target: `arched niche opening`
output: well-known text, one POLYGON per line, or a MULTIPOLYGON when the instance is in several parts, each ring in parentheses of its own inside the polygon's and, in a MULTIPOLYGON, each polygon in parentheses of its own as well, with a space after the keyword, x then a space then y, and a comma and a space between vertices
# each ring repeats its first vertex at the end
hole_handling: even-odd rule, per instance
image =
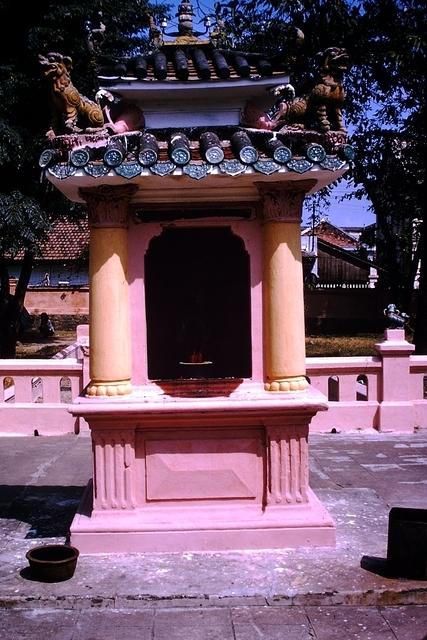
POLYGON ((68 404, 72 402, 72 387, 70 378, 67 376, 63 376, 60 380, 60 402, 63 403, 68 403, 68 404))
POLYGON ((241 239, 232 233, 230 227, 164 229, 161 235, 152 240, 145 258, 148 377, 154 380, 164 380, 202 378, 246 378, 251 376, 250 266, 248 254, 241 239))
POLYGON ((366 375, 362 374, 357 377, 356 384, 356 401, 368 401, 368 379, 366 375))
POLYGON ((31 382, 32 402, 35 403, 44 403, 43 394, 43 380, 39 376, 31 378, 31 382))
POLYGON ((3 378, 3 395, 2 399, 4 402, 15 403, 15 385, 13 377, 7 376, 3 378))
POLYGON ((328 379, 328 401, 332 401, 337 402, 339 401, 339 377, 337 376, 330 376, 328 379))

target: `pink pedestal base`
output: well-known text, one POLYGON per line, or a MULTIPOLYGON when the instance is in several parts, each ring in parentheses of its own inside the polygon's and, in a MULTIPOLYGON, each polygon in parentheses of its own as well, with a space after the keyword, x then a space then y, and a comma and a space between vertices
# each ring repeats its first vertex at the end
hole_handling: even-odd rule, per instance
POLYGON ((310 392, 295 394, 275 394, 241 388, 227 397, 195 398, 158 395, 142 396, 137 393, 125 403, 121 400, 82 400, 72 411, 86 418, 91 428, 94 456, 94 479, 71 526, 71 543, 83 553, 112 553, 180 551, 202 551, 309 546, 330 546, 335 544, 335 526, 330 516, 310 489, 308 483, 308 426, 312 416, 326 406, 321 395, 310 392))
POLYGON ((412 402, 398 401, 383 401, 379 409, 379 417, 380 431, 383 432, 414 433, 414 406, 412 402))
POLYGON ((92 486, 88 485, 85 502, 81 506, 82 513, 77 514, 71 526, 71 544, 76 547, 84 554, 109 553, 203 551, 220 551, 246 549, 261 549, 331 546, 335 546, 335 526, 329 514, 313 493, 309 491, 309 503, 293 507, 273 508, 264 513, 260 510, 241 507, 214 508, 206 507, 184 509, 154 509, 150 514, 140 510, 136 512, 112 512, 90 517, 92 501, 92 486))
POLYGON ((410 397, 410 355, 416 347, 405 340, 405 331, 401 329, 387 329, 385 333, 385 341, 376 344, 376 349, 382 357, 382 374, 381 405, 379 411, 379 431, 413 432, 414 418, 414 407, 410 397))

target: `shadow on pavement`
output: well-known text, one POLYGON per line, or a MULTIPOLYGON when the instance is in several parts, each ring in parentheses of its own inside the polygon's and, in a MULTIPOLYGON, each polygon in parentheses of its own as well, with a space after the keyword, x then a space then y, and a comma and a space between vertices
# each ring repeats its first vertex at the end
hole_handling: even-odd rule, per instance
POLYGON ((24 539, 59 537, 67 536, 69 528, 76 511, 85 487, 79 486, 14 486, 0 485, 0 519, 7 519, 20 521, 28 524, 30 528, 24 539))
POLYGON ((390 573, 390 569, 388 566, 386 558, 371 556, 363 555, 360 564, 361 568, 380 576, 385 578, 391 577, 390 573))

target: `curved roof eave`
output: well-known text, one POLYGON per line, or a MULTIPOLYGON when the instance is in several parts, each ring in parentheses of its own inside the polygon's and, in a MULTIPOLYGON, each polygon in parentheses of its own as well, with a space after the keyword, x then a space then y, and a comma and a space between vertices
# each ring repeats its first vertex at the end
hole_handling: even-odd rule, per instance
POLYGON ((104 77, 99 77, 100 84, 103 86, 103 80, 107 89, 125 97, 135 99, 139 97, 156 94, 166 91, 188 95, 194 92, 200 93, 201 91, 208 93, 213 92, 230 93, 242 95, 254 95, 254 89, 263 89, 262 93, 275 86, 289 82, 289 76, 285 74, 280 74, 267 77, 253 77, 245 79, 227 80, 210 80, 206 81, 200 80, 189 81, 169 80, 162 81, 156 80, 137 80, 122 78, 115 79, 104 77))

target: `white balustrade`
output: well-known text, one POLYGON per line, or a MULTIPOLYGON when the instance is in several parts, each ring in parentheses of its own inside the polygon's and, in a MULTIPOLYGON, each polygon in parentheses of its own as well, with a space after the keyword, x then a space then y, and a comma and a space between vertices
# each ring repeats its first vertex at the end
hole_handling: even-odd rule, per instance
POLYGON ((27 359, 23 360, 9 359, 0 360, 0 435, 58 435, 66 433, 78 433, 80 429, 79 421, 68 412, 68 404, 82 391, 83 371, 83 362, 74 358, 61 359, 27 359))
MULTIPOLYGON (((379 431, 412 432, 419 429, 427 429, 427 356, 416 356, 411 354, 412 347, 405 341, 403 333, 388 334, 388 340, 377 346, 378 356, 306 358, 307 376, 312 386, 328 397, 328 412, 319 412, 313 419, 310 428, 311 432, 350 431, 375 429, 379 431), (384 360, 390 374, 384 375, 384 360)), ((79 353, 81 358, 10 360, 0 360, 0 435, 55 435, 67 433, 77 433, 87 427, 85 422, 72 417, 67 408, 72 399, 79 395, 87 381, 87 349, 81 349, 77 343, 69 352, 79 353)))

